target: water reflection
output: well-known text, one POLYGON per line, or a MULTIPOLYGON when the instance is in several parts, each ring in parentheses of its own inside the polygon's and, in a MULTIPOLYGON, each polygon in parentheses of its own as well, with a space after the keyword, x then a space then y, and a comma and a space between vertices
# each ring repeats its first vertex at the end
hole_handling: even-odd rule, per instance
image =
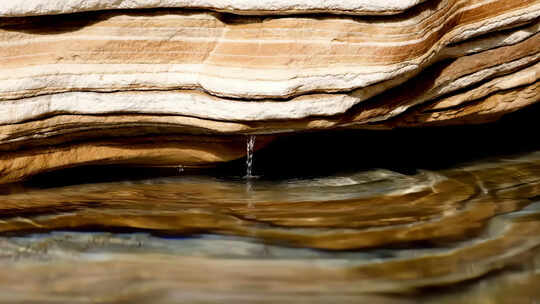
POLYGON ((356 302, 362 300, 378 303, 453 303, 458 299, 472 299, 494 303, 522 303, 537 298, 540 233, 540 150, 480 160, 435 170, 418 170, 412 175, 385 169, 362 170, 308 178, 250 179, 250 188, 246 190, 246 180, 188 174, 143 179, 40 187, 30 184, 19 185, 2 195, 0 227, 0 262, 7 275, 0 278, 0 302, 30 302, 45 298, 58 303, 99 299, 105 302, 135 301, 152 303, 181 301, 230 303, 262 301, 356 302), (515 302, 499 295, 504 293, 513 294, 515 302))

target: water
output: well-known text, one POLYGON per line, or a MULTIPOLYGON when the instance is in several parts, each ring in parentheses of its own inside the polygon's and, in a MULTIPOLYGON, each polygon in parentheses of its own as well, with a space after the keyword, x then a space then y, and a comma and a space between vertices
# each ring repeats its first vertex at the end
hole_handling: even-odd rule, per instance
POLYGON ((340 302, 375 301, 379 303, 457 303, 474 299, 473 303, 532 303, 527 301, 540 298, 537 286, 540 279, 540 150, 468 162, 437 170, 418 170, 412 175, 385 169, 357 170, 319 177, 267 179, 263 176, 251 180, 250 194, 246 196, 244 179, 189 174, 145 179, 35 187, 29 184, 21 185, 2 195, 2 219, 0 223, 0 264, 8 275, 0 278, 2 289, 10 292, 0 293, 0 303, 48 298, 60 303, 93 298, 111 302, 119 300, 154 303, 184 302, 249 303, 263 298, 271 302, 340 302), (59 288, 69 291, 69 298, 53 297, 59 288))
POLYGON ((254 177, 252 173, 253 168, 253 164, 254 148, 256 137, 255 135, 249 135, 247 139, 246 150, 246 173, 245 177, 246 179, 250 179, 254 177))

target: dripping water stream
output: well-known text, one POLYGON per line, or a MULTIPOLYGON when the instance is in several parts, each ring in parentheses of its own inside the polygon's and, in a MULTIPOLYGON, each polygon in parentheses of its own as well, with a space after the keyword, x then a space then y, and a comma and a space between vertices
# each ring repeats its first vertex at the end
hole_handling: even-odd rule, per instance
POLYGON ((247 143, 246 148, 247 152, 246 165, 246 173, 245 178, 249 180, 250 179, 254 177, 252 173, 253 167, 253 157, 254 147, 256 136, 254 135, 249 135, 247 139, 247 143))
MULTIPOLYGON (((255 176, 254 177, 252 172, 253 168, 253 159, 254 147, 256 136, 254 135, 249 135, 247 139, 246 149, 247 154, 246 163, 246 174, 244 178, 245 178, 246 182, 246 193, 248 196, 251 194, 253 185, 252 182, 255 176)), ((248 207, 251 208, 253 207, 253 203, 248 197, 248 207)))

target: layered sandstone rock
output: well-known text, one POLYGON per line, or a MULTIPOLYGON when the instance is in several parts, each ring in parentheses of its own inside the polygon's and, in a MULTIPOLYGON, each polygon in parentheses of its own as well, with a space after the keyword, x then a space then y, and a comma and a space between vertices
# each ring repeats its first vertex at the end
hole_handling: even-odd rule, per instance
POLYGON ((164 1, 10 1, 0 4, 0 148, 0 182, 11 182, 39 172, 83 164, 118 163, 175 166, 200 166, 242 157, 245 152, 241 135, 295 132, 311 129, 346 128, 385 128, 489 122, 540 100, 539 76, 540 40, 540 0, 503 0, 373 1, 164 1))
POLYGON ((207 9, 238 14, 289 14, 312 13, 328 13, 362 15, 388 15, 402 12, 426 0, 389 0, 379 1, 361 0, 329 1, 317 0, 313 1, 299 0, 270 0, 190 0, 115 0, 58 0, 54 1, 42 0, 17 0, 0 4, 1 17, 25 16, 70 13, 111 9, 171 8, 184 8, 207 9))

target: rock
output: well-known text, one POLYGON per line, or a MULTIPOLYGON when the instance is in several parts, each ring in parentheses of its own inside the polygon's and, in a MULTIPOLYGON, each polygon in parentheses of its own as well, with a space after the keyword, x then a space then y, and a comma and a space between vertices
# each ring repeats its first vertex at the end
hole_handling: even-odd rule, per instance
MULTIPOLYGON (((228 17, 213 13, 204 13, 160 11, 143 14, 135 12, 93 13, 83 15, 4 19, 2 23, 4 47, 2 51, 2 73, 10 77, 1 77, 2 100, 74 91, 108 92, 121 91, 199 89, 217 96, 250 99, 278 98, 283 99, 315 92, 335 92, 353 90, 396 78, 408 79, 433 62, 452 55, 459 56, 459 51, 444 51, 447 46, 502 29, 533 21, 540 15, 540 3, 502 0, 499 4, 509 6, 503 13, 483 6, 473 5, 472 1, 430 1, 407 14, 377 21, 348 17, 228 17)), ((513 38, 503 42, 490 42, 497 45, 514 43, 513 38)), ((531 26, 531 34, 538 32, 538 26, 531 26)), ((470 47, 478 52, 478 44, 470 47)), ((485 45, 483 49, 495 46, 485 45)))
POLYGON ((317 0, 313 1, 297 0, 275 0, 271 1, 265 0, 198 0, 194 1, 180 0, 115 0, 57 0, 53 1, 41 0, 15 0, 0 4, 0 17, 28 16, 58 14, 103 10, 120 9, 167 8, 207 9, 238 14, 292 14, 315 13, 327 13, 361 15, 387 15, 399 13, 411 8, 426 0, 388 0, 375 2, 368 0, 333 0, 329 1, 317 0))
MULTIPOLYGON (((84 165, 109 164, 143 166, 203 167, 209 164, 229 161, 243 157, 246 151, 245 142, 245 137, 172 136, 159 136, 135 137, 91 140, 92 137, 103 137, 98 133, 93 135, 86 134, 82 143, 72 138, 73 143, 66 144, 66 138, 47 140, 41 140, 39 147, 24 146, 24 150, 19 146, 17 151, 3 152, 0 156, 0 183, 6 183, 16 181, 38 173, 84 165)), ((268 142, 268 138, 260 137, 257 143, 257 150, 268 142)))
POLYGON ((296 132, 312 129, 347 128, 387 128, 474 123, 485 123, 537 102, 540 98, 538 82, 540 51, 540 0, 503 0, 484 2, 475 0, 399 1, 338 1, 205 1, 68 1, 10 1, 0 4, 0 116, 1 182, 15 181, 43 171, 85 164, 121 164, 205 166, 242 157, 245 153, 243 135, 296 132), (181 8, 201 8, 198 12, 181 8))

